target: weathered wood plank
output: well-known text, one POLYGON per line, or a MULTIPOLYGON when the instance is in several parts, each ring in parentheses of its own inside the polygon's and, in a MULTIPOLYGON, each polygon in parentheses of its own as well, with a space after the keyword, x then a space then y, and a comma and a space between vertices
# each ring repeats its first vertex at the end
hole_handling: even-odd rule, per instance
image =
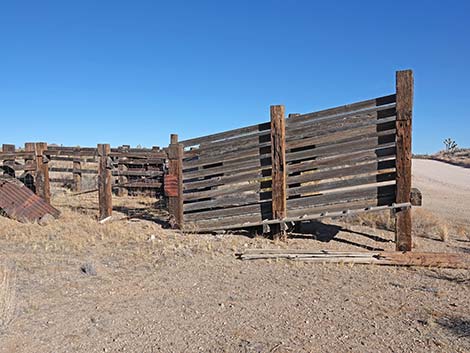
POLYGON ((323 110, 312 113, 303 114, 290 117, 288 123, 289 124, 293 123, 297 123, 308 120, 315 119, 319 121, 322 120, 333 119, 340 115, 350 113, 356 112, 385 105, 394 105, 396 98, 396 94, 385 96, 342 106, 337 107, 323 110))
POLYGON ((350 177, 361 174, 377 172, 385 170, 394 171, 395 169, 395 159, 390 160, 380 161, 375 159, 361 164, 356 164, 349 166, 323 170, 313 170, 297 175, 289 175, 287 181, 289 185, 308 182, 318 181, 322 181, 330 179, 339 178, 350 177))
POLYGON ((350 202, 364 199, 379 198, 386 196, 395 195, 395 185, 380 186, 374 185, 358 189, 345 192, 329 193, 290 199, 287 200, 287 206, 290 211, 296 208, 315 207, 322 207, 325 205, 350 202))
POLYGON ((263 202, 267 201, 271 199, 271 191, 266 191, 264 192, 248 192, 241 194, 234 195, 230 195, 216 199, 188 203, 184 203, 184 212, 209 209, 215 208, 222 207, 234 207, 241 206, 263 202))
POLYGON ((181 141, 182 144, 186 147, 194 146, 203 143, 213 143, 218 141, 250 134, 258 134, 270 129, 270 122, 266 123, 262 123, 245 127, 208 135, 205 136, 181 141))
POLYGON ((349 166, 364 162, 373 161, 381 161, 395 158, 395 147, 388 147, 384 148, 380 147, 379 148, 362 151, 354 151, 351 153, 347 153, 337 156, 337 155, 294 163, 287 164, 288 174, 312 170, 318 171, 332 168, 349 166))
POLYGON ((321 192, 325 192, 336 191, 336 189, 340 189, 355 186, 367 185, 369 184, 387 182, 395 180, 396 174, 387 172, 388 173, 379 173, 371 175, 365 175, 357 176, 350 178, 339 180, 334 180, 326 182, 317 183, 303 184, 301 186, 291 187, 288 190, 288 196, 291 197, 297 195, 307 194, 321 192))
POLYGON ((271 173, 269 169, 264 172, 255 168, 254 170, 250 168, 243 172, 243 171, 234 175, 228 175, 218 176, 201 180, 185 181, 183 185, 184 190, 188 191, 211 187, 234 184, 242 182, 250 181, 257 182, 263 181, 270 177, 271 173))
MULTIPOLYGON (((396 76, 397 115, 396 128, 396 143, 397 155, 396 170, 397 176, 396 180, 397 184, 396 203, 410 202, 411 188, 411 178, 412 156, 411 146, 412 130, 413 87, 413 74, 411 70, 397 71, 396 76)), ((411 251, 412 247, 411 220, 411 210, 408 208, 396 212, 396 249, 400 251, 411 251)))
POLYGON ((338 156, 342 154, 365 151, 378 148, 384 148, 395 147, 395 135, 390 135, 367 138, 360 140, 341 142, 334 144, 298 151, 297 152, 287 151, 286 156, 287 162, 299 161, 309 159, 314 159, 322 157, 327 157, 338 156))
POLYGON ((253 214, 261 214, 263 219, 272 219, 271 202, 265 202, 237 207, 233 207, 204 211, 189 213, 184 213, 185 220, 192 221, 200 221, 204 220, 221 218, 222 217, 237 216, 253 214))

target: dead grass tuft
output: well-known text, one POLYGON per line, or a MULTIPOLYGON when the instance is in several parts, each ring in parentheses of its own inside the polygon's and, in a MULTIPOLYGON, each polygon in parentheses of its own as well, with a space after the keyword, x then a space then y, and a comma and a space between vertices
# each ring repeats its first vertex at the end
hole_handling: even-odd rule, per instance
POLYGON ((0 265, 0 332, 4 331, 14 318, 16 307, 16 289, 15 291, 16 279, 15 270, 11 268, 11 266, 4 265, 0 265))
POLYGON ((423 237, 432 238, 437 238, 446 243, 449 240, 450 228, 449 224, 443 219, 431 212, 423 209, 413 209, 412 226, 412 231, 414 235, 423 237))

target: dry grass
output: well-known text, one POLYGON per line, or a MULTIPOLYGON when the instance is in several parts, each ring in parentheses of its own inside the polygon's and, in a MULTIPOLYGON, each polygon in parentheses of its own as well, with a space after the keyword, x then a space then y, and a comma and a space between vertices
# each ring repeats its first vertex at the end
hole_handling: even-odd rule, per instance
POLYGON ((16 277, 15 270, 11 266, 5 265, 0 265, 0 332, 4 331, 12 321, 14 319, 16 306, 16 289, 15 291, 16 277))
POLYGON ((412 230, 414 235, 424 237, 433 238, 437 238, 445 242, 449 241, 450 231, 451 227, 447 221, 431 212, 424 209, 418 209, 413 210, 413 219, 412 230))

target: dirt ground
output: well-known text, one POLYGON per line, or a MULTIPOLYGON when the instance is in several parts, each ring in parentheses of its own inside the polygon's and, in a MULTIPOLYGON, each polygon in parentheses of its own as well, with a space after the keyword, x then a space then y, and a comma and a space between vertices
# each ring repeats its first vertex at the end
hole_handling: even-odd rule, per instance
MULTIPOLYGON (((393 249, 390 214, 383 214, 307 225, 302 234, 295 234, 285 243, 245 235, 208 235, 184 234, 162 228, 158 221, 162 216, 151 199, 115 198, 115 221, 100 225, 96 223, 97 206, 95 194, 74 197, 67 193, 57 192, 52 201, 62 212, 62 218, 45 226, 22 224, 0 217, 0 352, 297 352, 470 352, 470 271, 432 268, 409 268, 368 265, 320 264, 282 260, 240 261, 234 256, 235 252, 248 248, 289 248, 346 250, 393 249)), ((415 212, 415 246, 418 250, 470 253, 468 205, 455 203, 452 209, 443 208, 442 195, 463 196, 468 187, 455 181, 451 171, 450 175, 434 172, 442 167, 432 165, 432 173, 424 172, 420 161, 414 164, 414 182, 423 192, 424 210, 415 212), (452 227, 455 221, 464 223, 461 228, 452 227), (448 231, 445 242, 441 234, 448 231)))

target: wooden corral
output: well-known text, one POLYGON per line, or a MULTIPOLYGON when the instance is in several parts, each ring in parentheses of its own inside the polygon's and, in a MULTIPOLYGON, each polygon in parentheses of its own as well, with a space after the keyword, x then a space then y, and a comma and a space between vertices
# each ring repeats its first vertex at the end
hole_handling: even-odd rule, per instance
POLYGON ((271 232, 274 237, 283 237, 291 224, 308 220, 386 209, 394 210, 397 222, 396 235, 397 251, 411 251, 411 133, 413 86, 413 73, 409 70, 396 72, 396 92, 389 95, 334 108, 306 114, 290 114, 286 120, 284 105, 270 106, 270 121, 206 136, 180 141, 174 133, 167 148, 136 149, 125 146, 115 148, 102 144, 95 148, 47 146, 43 143, 27 143, 22 151, 5 144, 0 156, 5 174, 14 174, 20 170, 33 175, 37 194, 49 202, 50 189, 49 182, 69 183, 75 192, 99 191, 100 220, 106 219, 112 212, 112 189, 120 196, 150 190, 156 198, 166 196, 171 226, 186 230, 202 232, 262 226, 264 232, 271 232), (94 188, 82 190, 83 178, 87 174, 96 175, 98 180, 94 188), (66 167, 55 162, 73 164, 66 167))

